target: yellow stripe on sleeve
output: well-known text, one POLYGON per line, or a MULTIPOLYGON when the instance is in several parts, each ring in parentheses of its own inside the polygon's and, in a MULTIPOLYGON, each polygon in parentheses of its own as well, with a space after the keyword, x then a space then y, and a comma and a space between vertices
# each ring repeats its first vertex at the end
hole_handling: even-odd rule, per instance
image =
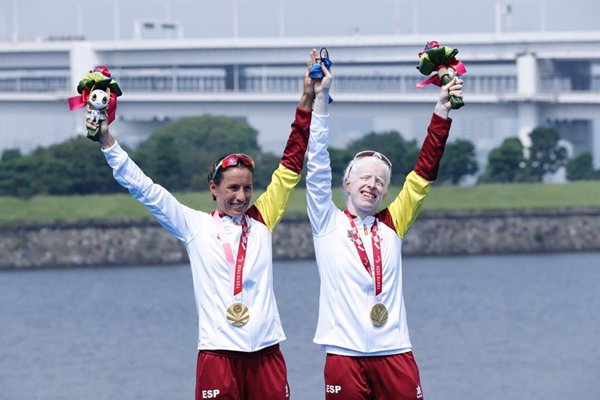
POLYGON ((283 216, 287 208, 293 190, 300 180, 300 174, 293 171, 280 164, 271 177, 271 181, 266 190, 256 201, 255 205, 261 214, 264 222, 267 227, 272 232, 283 216))
POLYGON ((406 178, 405 182, 402 189, 394 201, 390 204, 388 208, 398 235, 399 235, 402 239, 420 212, 425 197, 429 194, 430 186, 430 182, 413 171, 411 171, 406 178))

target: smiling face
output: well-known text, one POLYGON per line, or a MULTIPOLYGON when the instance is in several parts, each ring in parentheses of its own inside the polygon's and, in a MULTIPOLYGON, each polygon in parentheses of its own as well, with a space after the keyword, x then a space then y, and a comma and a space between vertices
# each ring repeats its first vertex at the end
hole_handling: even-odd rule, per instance
POLYGON ((239 167, 230 167, 222 171, 221 175, 221 179, 218 185, 212 179, 209 183, 210 190, 216 201, 217 209, 219 213, 228 215, 232 217, 242 216, 249 207, 253 192, 253 180, 252 171, 247 168, 239 167))
POLYGON ((88 102, 95 110, 101 110, 105 109, 108 105, 109 97, 105 91, 98 89, 92 91, 89 97, 88 102))
POLYGON ((387 194, 390 174, 389 167, 382 161, 373 157, 366 157, 355 161, 351 168, 349 175, 344 181, 344 188, 347 194, 347 207, 349 212, 362 218, 376 213, 383 200, 387 194))

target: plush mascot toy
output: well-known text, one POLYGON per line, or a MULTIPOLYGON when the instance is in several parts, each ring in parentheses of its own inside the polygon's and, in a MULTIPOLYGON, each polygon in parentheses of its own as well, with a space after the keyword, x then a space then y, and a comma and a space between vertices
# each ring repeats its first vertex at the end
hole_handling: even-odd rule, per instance
MULTIPOLYGON (((105 66, 98 66, 86 74, 80 81, 76 89, 80 95, 68 99, 70 110, 82 108, 87 106, 87 111, 86 118, 96 122, 107 120, 109 124, 115 119, 117 102, 117 97, 122 95, 121 89, 116 81, 112 79, 110 72, 105 66)), ((88 129, 87 133, 87 137, 95 141, 99 140, 100 127, 95 130, 88 129)))
MULTIPOLYGON (((441 45, 436 41, 429 41, 426 45, 423 51, 419 53, 419 66, 416 68, 424 75, 428 75, 436 70, 437 74, 424 81, 417 84, 418 89, 427 85, 432 84, 439 86, 445 85, 450 82, 455 75, 461 75, 466 73, 466 69, 462 62, 458 61, 455 57, 459 50, 441 45)), ((451 109, 458 109, 464 105, 463 100, 454 96, 450 96, 451 109)))

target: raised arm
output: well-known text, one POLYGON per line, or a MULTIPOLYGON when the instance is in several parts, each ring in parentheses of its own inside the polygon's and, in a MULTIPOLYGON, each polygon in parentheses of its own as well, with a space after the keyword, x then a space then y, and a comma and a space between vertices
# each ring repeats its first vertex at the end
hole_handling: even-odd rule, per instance
POLYGON ((252 216, 263 221, 270 231, 274 230, 286 211, 292 192, 300 180, 300 174, 302 170, 308 141, 313 103, 315 94, 311 80, 305 72, 304 79, 303 92, 296 110, 295 118, 292 124, 292 129, 278 167, 273 174, 265 192, 259 197, 249 211, 252 216))
MULTIPOLYGON (((101 149, 109 165, 113 170, 113 176, 118 183, 129 191, 134 198, 142 203, 168 232, 177 238, 185 242, 189 241, 195 233, 192 229, 199 229, 199 226, 190 226, 191 219, 186 217, 194 216, 197 212, 181 204, 166 189, 155 183, 147 176, 143 172, 120 146, 108 130, 108 124, 105 120, 100 123, 100 132, 99 141, 101 145, 101 149)), ((94 130, 98 127, 97 123, 88 120, 87 127, 94 130)))
POLYGON ((448 116, 451 108, 450 101, 450 96, 462 97, 462 80, 456 77, 446 85, 442 87, 439 98, 434 110, 418 159, 415 169, 407 176, 401 192, 384 212, 388 212, 398 235, 403 237, 420 212, 423 202, 430 189, 430 183, 437 179, 440 161, 443 155, 452 120, 448 116))
MULTIPOLYGON (((315 94, 315 101, 310 130, 310 135, 308 149, 307 174, 306 180, 307 208, 313 235, 318 235, 327 231, 329 224, 333 222, 332 216, 336 209, 332 199, 332 175, 328 150, 329 134, 329 117, 328 113, 329 93, 333 77, 331 73, 325 66, 321 65, 324 75, 323 79, 314 82, 315 94)), ((316 49, 312 50, 309 62, 309 68, 314 64, 317 56, 316 49)))

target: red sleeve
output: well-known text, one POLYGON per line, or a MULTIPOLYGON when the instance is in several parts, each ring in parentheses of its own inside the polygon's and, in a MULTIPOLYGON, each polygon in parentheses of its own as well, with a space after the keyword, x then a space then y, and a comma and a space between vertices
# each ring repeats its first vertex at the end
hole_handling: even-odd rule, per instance
POLYGON ((393 219, 390 213, 388 208, 386 206, 386 208, 377 213, 375 216, 380 221, 394 231, 396 231, 397 230, 394 223, 393 219))
POLYGON ((444 152, 445 145, 448 135, 452 120, 449 118, 443 118, 434 113, 427 130, 427 135, 422 146, 418 159, 417 164, 414 170, 417 174, 428 181, 435 181, 437 177, 441 158, 444 152))
POLYGON ((266 225, 266 224, 259 209, 255 206, 257 205, 252 205, 246 212, 247 215, 253 219, 254 219, 263 224, 266 225))
POLYGON ((296 114, 294 122, 292 124, 292 129, 280 163, 285 167, 299 174, 302 170, 309 137, 309 133, 312 111, 299 108, 296 108, 296 114))

